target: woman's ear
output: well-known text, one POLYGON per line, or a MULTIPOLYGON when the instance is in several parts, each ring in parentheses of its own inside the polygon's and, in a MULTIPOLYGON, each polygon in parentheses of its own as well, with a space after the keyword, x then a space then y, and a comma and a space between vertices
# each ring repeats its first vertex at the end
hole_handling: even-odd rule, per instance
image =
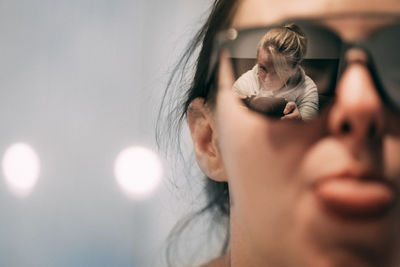
POLYGON ((210 178, 216 181, 227 181, 226 173, 223 164, 218 146, 218 137, 212 112, 211 111, 204 102, 204 98, 195 98, 188 107, 187 117, 192 139, 194 144, 194 152, 200 169, 210 178))

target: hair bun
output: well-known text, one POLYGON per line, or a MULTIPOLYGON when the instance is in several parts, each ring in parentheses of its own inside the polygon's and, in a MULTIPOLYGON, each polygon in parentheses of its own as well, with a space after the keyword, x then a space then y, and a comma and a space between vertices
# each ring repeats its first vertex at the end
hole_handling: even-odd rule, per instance
POLYGON ((290 24, 285 24, 283 27, 296 33, 304 37, 305 35, 305 34, 300 28, 300 27, 293 23, 288 23, 290 24))

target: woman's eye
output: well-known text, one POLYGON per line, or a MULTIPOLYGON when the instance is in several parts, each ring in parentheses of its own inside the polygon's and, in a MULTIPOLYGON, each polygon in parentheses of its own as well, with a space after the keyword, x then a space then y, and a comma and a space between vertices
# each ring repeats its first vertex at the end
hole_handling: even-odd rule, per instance
POLYGON ((264 72, 267 72, 266 68, 262 66, 260 66, 260 70, 264 72))

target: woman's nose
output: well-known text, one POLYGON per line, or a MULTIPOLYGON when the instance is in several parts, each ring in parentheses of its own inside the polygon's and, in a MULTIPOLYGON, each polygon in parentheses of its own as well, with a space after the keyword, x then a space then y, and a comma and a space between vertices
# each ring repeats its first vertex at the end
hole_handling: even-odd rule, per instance
POLYGON ((353 140, 360 142, 373 139, 378 139, 382 134, 384 125, 383 104, 377 90, 369 69, 367 68, 368 57, 362 50, 352 49, 346 53, 346 58, 347 66, 337 85, 336 95, 336 99, 328 118, 328 126, 330 133, 339 136, 353 137, 353 140))

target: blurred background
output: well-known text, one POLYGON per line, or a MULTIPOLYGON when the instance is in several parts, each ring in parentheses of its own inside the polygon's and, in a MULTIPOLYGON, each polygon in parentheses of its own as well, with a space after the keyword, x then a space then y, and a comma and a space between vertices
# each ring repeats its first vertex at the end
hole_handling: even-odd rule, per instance
POLYGON ((183 0, 36 0, 0 0, 0 149, 1 163, 0 200, 0 266, 164 266, 163 256, 167 234, 178 219, 192 207, 193 203, 183 201, 168 181, 171 167, 157 150, 154 137, 154 129, 159 103, 173 64, 200 25, 211 1, 183 0))

